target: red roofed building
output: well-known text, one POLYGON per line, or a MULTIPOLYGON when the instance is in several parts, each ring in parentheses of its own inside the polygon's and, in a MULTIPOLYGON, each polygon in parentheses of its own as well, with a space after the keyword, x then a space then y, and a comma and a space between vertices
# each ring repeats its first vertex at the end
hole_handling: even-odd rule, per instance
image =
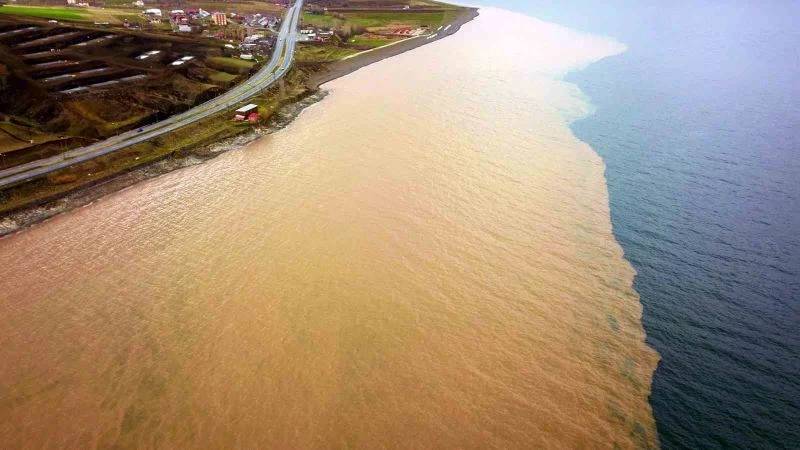
POLYGON ((212 15, 212 19, 215 24, 219 26, 224 26, 228 23, 226 14, 225 13, 219 12, 214 12, 212 15))

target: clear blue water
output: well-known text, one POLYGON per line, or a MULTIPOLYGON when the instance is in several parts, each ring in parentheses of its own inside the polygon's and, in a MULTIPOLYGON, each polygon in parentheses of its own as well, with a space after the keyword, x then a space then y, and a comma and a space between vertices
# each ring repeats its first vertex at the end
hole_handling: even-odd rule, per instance
POLYGON ((654 376, 651 400, 663 448, 800 448, 800 2, 606 2, 601 4, 588 1, 492 0, 483 3, 513 9, 579 30, 611 36, 628 45, 629 51, 569 75, 597 107, 597 113, 571 125, 577 136, 592 145, 606 161, 614 232, 638 274, 634 283, 644 307, 643 320, 649 342, 663 358, 654 376))

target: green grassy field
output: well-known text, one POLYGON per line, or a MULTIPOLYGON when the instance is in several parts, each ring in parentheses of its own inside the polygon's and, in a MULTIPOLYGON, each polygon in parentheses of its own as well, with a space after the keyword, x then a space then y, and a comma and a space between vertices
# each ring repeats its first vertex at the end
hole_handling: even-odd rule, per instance
POLYGON ((333 46, 298 45, 295 57, 298 63, 319 62, 326 62, 337 61, 345 57, 359 52, 359 50, 347 48, 342 48, 333 46))
MULTIPOLYGON (((441 8, 455 8, 455 6, 450 4, 445 3, 432 0, 406 0, 405 3, 411 6, 436 7, 441 8)), ((396 0, 389 0, 384 2, 373 0, 349 0, 348 5, 355 8, 362 7, 373 7, 377 4, 384 3, 394 5, 401 3, 396 0)))
POLYGON ((455 10, 445 12, 417 13, 382 12, 376 13, 347 13, 343 14, 346 20, 354 26, 364 28, 377 28, 395 26, 403 26, 412 28, 424 26, 432 27, 436 27, 450 20, 456 14, 455 10))
POLYGON ((112 16, 120 22, 127 20, 131 22, 140 22, 144 21, 142 15, 134 13, 124 13, 120 14, 112 14, 112 16))
POLYGON ((362 35, 356 35, 347 41, 347 44, 360 47, 378 48, 383 46, 397 41, 397 40, 374 38, 365 37, 362 35))
MULTIPOLYGON (((129 8, 133 9, 132 6, 132 0, 103 0, 103 7, 124 8, 129 8)), ((142 9, 136 9, 140 11, 142 9)))
POLYGON ((210 75, 209 74, 209 79, 215 82, 227 83, 232 81, 237 78, 237 76, 226 72, 216 71, 210 75))
POLYGON ((78 9, 70 8, 31 7, 21 6, 7 6, 0 7, 0 14, 19 15, 73 21, 85 20, 88 14, 78 9))
POLYGON ((420 13, 396 12, 359 12, 321 15, 317 14, 304 13, 302 19, 302 25, 323 28, 341 28, 348 25, 355 28, 368 29, 399 27, 415 28, 425 26, 435 28, 454 19, 459 10, 456 9, 444 11, 420 13))
POLYGON ((343 21, 334 17, 331 15, 325 15, 305 13, 302 16, 302 25, 319 27, 320 28, 333 28, 341 25, 343 21))
POLYGON ((247 73, 255 64, 255 62, 243 60, 238 58, 228 57, 210 57, 206 59, 207 65, 216 69, 231 73, 240 74, 247 73))

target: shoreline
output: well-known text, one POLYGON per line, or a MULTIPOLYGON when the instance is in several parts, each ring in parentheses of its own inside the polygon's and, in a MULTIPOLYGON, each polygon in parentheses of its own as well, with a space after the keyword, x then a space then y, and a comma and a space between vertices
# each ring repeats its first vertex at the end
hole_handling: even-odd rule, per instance
POLYGON ((321 85, 356 71, 361 68, 391 57, 396 56, 427 44, 432 43, 457 33, 463 25, 471 21, 479 15, 479 10, 475 8, 466 8, 450 23, 448 31, 440 31, 436 37, 431 39, 424 37, 413 38, 390 45, 367 51, 357 54, 352 57, 335 62, 326 67, 326 71, 313 75, 307 83, 307 87, 313 90, 318 90, 321 85))
POLYGON ((325 83, 347 75, 367 66, 450 36, 458 32, 463 25, 471 21, 479 15, 478 8, 465 8, 448 26, 448 30, 439 32, 435 38, 418 37, 357 54, 350 58, 332 63, 321 72, 312 75, 305 85, 312 93, 297 101, 281 107, 267 126, 240 135, 201 145, 177 157, 169 156, 95 181, 55 198, 47 199, 22 207, 0 216, 0 240, 57 216, 88 205, 104 197, 128 188, 146 180, 158 177, 179 169, 203 163, 229 151, 240 149, 258 139, 283 129, 296 119, 304 109, 324 99, 327 94, 321 87, 325 83))

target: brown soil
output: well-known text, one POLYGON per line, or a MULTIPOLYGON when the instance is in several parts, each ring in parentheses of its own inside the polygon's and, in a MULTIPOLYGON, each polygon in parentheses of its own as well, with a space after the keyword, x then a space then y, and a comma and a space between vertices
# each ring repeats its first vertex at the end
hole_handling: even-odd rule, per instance
MULTIPOLYGON (((72 26, 54 25, 12 17, 0 17, 0 32, 37 26, 38 30, 0 36, 0 108, 6 120, 15 120, 28 129, 25 135, 54 134, 75 138, 60 140, 57 145, 34 142, 25 150, 14 144, 14 155, 5 155, 6 164, 34 159, 41 154, 50 154, 85 144, 85 139, 101 139, 186 110, 222 92, 232 84, 232 80, 214 81, 218 67, 204 64, 209 57, 224 56, 222 44, 202 38, 164 35, 116 29, 99 30, 77 25, 72 26), (180 66, 169 66, 172 61, 190 55, 196 58, 180 66), (145 75, 143 79, 92 86, 136 75, 145 75), (144 60, 136 57, 152 49, 160 51, 144 60), (62 91, 83 87, 88 89, 66 93, 62 91), (114 36, 110 39, 98 39, 106 36, 114 36)), ((238 80, 249 74, 245 71, 235 74, 238 80)))

